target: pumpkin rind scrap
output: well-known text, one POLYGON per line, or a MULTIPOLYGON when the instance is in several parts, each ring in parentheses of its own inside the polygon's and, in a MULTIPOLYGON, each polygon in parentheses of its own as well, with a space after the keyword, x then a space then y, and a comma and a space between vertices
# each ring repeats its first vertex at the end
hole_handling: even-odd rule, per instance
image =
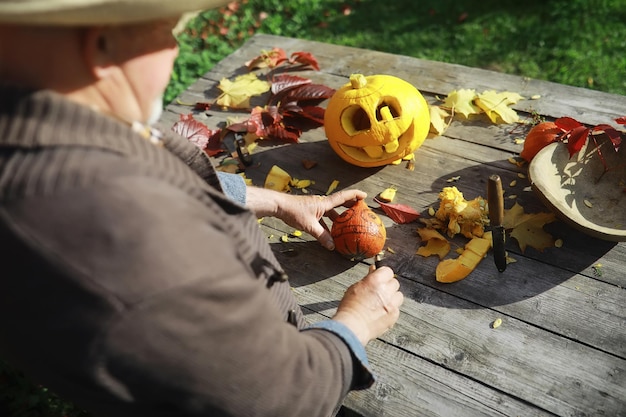
POLYGON ((352 74, 348 83, 336 91, 329 101, 324 118, 324 127, 330 146, 344 160, 355 165, 365 167, 374 167, 389 164, 399 160, 412 153, 421 145, 427 136, 430 128, 430 113, 428 104, 419 91, 411 84, 399 78, 388 75, 374 75, 365 77, 361 74, 352 74))
POLYGON ((335 244, 335 250, 347 258, 354 261, 360 261, 367 258, 375 256, 383 250, 386 239, 386 230, 381 218, 368 207, 364 200, 360 200, 351 207, 347 209, 334 219, 331 230, 331 234, 335 244))
POLYGON ((446 259, 440 262, 436 268, 436 281, 444 283, 450 283, 458 281, 468 276, 477 266, 482 260, 492 245, 491 239, 476 237, 468 242, 460 256, 455 259, 446 259))

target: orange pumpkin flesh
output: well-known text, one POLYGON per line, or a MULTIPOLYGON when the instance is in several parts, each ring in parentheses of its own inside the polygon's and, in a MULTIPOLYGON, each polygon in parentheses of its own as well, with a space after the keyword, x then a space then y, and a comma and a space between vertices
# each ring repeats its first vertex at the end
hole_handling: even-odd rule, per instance
POLYGON ((560 133, 562 133, 561 129, 553 122, 543 122, 534 126, 528 133, 525 139, 523 150, 519 155, 529 163, 539 151, 549 144, 556 141, 560 133))
POLYGON ((359 261, 376 255, 382 251, 386 240, 386 229, 379 216, 371 210, 363 200, 360 200, 351 207, 347 209, 334 219, 331 230, 331 235, 335 243, 335 250, 347 258, 354 261, 359 261))
POLYGON ((338 89, 330 100, 325 111, 324 126, 329 143, 334 151, 344 160, 354 165, 365 167, 374 167, 393 163, 414 152, 424 141, 430 128, 430 112, 427 102, 418 90, 411 84, 399 78, 388 75, 374 75, 366 77, 361 74, 352 74, 349 83, 338 89))
POLYGON ((492 243, 490 239, 475 237, 470 240, 466 245, 461 255, 455 259, 446 259, 439 263, 436 268, 436 281, 444 283, 450 283, 458 281, 468 276, 477 266, 491 247, 492 243))

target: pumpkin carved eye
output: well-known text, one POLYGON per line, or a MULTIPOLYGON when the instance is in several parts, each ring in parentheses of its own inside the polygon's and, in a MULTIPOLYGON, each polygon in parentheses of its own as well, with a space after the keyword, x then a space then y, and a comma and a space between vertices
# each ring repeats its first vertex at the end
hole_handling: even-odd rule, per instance
POLYGON ((380 122, 388 119, 382 116, 388 111, 392 118, 394 119, 399 117, 401 113, 401 107, 397 100, 393 97, 385 97, 377 107, 376 110, 376 120, 380 122), (385 108, 389 109, 384 112, 380 110, 385 108))
POLYGON ((347 134, 351 136, 358 132, 362 131, 366 131, 371 128, 371 124, 369 116, 366 112, 362 107, 357 105, 353 105, 346 108, 343 112, 341 118, 341 125, 347 134))
POLYGON ((430 125, 430 116, 427 103, 417 89, 405 81, 389 75, 376 75, 365 77, 360 74, 353 74, 350 78, 350 82, 335 92, 329 101, 325 114, 324 126, 329 143, 335 152, 346 161, 358 166, 380 166, 391 163, 404 157, 419 147, 427 136, 430 125))

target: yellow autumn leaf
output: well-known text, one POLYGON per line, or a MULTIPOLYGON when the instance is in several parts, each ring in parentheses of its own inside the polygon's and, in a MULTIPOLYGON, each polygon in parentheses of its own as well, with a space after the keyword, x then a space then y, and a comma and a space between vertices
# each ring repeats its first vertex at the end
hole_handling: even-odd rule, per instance
POLYGON ((523 253, 528 245, 542 252, 546 248, 554 246, 554 240, 552 236, 543 229, 543 226, 554 221, 555 217, 554 213, 549 213, 543 212, 531 214, 525 213, 523 207, 517 203, 510 209, 504 211, 504 228, 508 230, 512 229, 510 236, 517 240, 523 253))
POLYGON ((457 113, 463 114, 466 118, 473 114, 477 114, 482 111, 474 105, 474 101, 477 95, 475 89, 461 89, 459 90, 454 90, 449 93, 442 106, 450 109, 457 113))
POLYGON ((493 90, 487 90, 476 97, 475 102, 487 115, 493 123, 498 123, 498 117, 505 123, 515 123, 519 121, 519 117, 515 110, 508 106, 515 103, 524 98, 517 93, 505 91, 506 92, 497 92, 493 90))
POLYGON ((218 105, 231 108, 246 109, 250 107, 250 99, 252 96, 259 95, 270 90, 270 84, 265 81, 259 80, 255 73, 249 73, 235 78, 234 81, 224 78, 219 83, 218 88, 223 92, 216 101, 218 105))
POLYGON ((438 135, 442 135, 448 127, 448 124, 445 119, 451 115, 448 112, 439 106, 433 105, 429 106, 430 114, 431 127, 430 131, 438 135))
POLYGON ((273 165, 265 179, 264 188, 271 189, 282 192, 290 192, 290 189, 289 185, 292 178, 285 170, 276 165, 273 165))

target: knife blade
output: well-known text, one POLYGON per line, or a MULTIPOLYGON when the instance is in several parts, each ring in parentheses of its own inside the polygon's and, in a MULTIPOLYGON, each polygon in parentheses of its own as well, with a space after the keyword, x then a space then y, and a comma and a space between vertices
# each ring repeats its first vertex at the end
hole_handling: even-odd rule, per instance
POLYGON ((499 175, 494 174, 489 177, 487 194, 488 198, 489 217, 492 231, 494 262, 499 272, 503 272, 506 268, 505 234, 504 225, 504 204, 502 187, 502 183, 499 175))

